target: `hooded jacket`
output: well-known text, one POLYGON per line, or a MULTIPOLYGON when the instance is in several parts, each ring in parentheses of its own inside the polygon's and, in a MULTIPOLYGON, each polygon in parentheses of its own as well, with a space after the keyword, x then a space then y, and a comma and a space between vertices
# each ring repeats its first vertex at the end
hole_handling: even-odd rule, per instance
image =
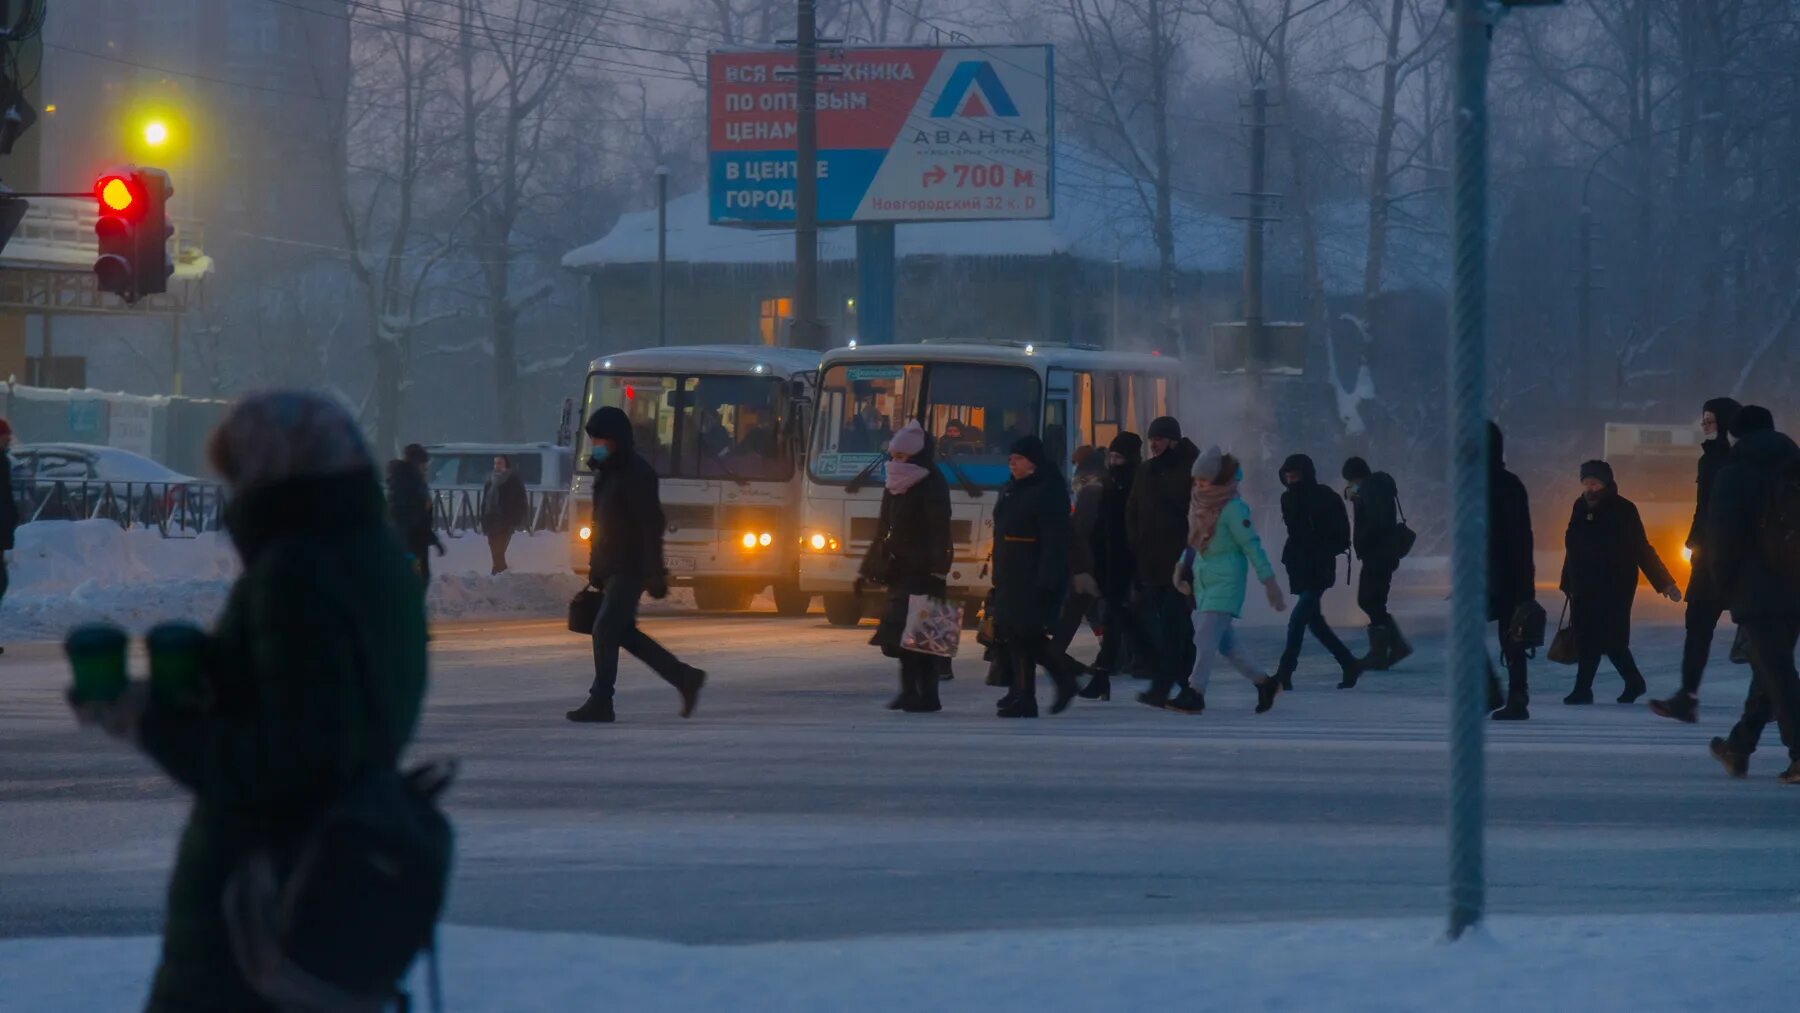
POLYGON ((1100 504, 1100 517, 1095 536, 1097 571, 1095 575, 1105 597, 1111 601, 1123 601, 1128 595, 1137 569, 1127 526, 1128 505, 1141 460, 1138 454, 1142 443, 1132 434, 1122 434, 1112 444, 1108 451, 1117 451, 1126 459, 1123 465, 1107 467, 1108 480, 1103 489, 1100 504))
POLYGON ((1714 414, 1719 435, 1702 443, 1702 454, 1697 467, 1697 489, 1695 514, 1685 544, 1697 554, 1705 554, 1707 518, 1712 492, 1719 473, 1728 461, 1731 449, 1728 434, 1729 425, 1741 406, 1731 398, 1720 398, 1707 401, 1702 410, 1714 414))
POLYGON ((904 493, 883 492, 876 530, 859 570, 861 576, 887 585, 892 590, 908 593, 943 593, 942 585, 927 587, 933 577, 947 576, 954 553, 950 532, 951 508, 947 482, 935 463, 935 441, 927 435, 923 449, 909 458, 910 462, 926 469, 928 474, 904 493))
POLYGON ((1335 585, 1337 557, 1350 550, 1351 534, 1348 511, 1342 498, 1331 489, 1318 483, 1315 464, 1307 455, 1297 454, 1289 457, 1281 466, 1280 477, 1286 487, 1279 501, 1288 536, 1281 557, 1288 574, 1291 590, 1295 595, 1323 591, 1335 585), (1286 483, 1286 474, 1299 472, 1299 479, 1291 484, 1286 483))
POLYGON ((635 452, 634 435, 628 417, 618 408, 602 407, 588 421, 584 429, 591 438, 612 440, 614 451, 594 470, 589 568, 589 581, 594 587, 602 587, 607 578, 618 575, 648 583, 665 575, 663 544, 665 518, 660 504, 659 479, 654 468, 635 452))
POLYGON ((1744 434, 1733 447, 1711 493, 1706 541, 1707 558, 1716 591, 1730 606, 1734 620, 1800 619, 1800 582, 1781 573, 1764 558, 1761 546, 1761 523, 1772 484, 1780 470, 1800 464, 1800 449, 1789 437, 1771 429, 1744 434))
POLYGON ((1147 460, 1140 466, 1130 491, 1126 514, 1127 537, 1133 552, 1137 581, 1145 587, 1170 587, 1175 564, 1187 547, 1190 471, 1200 449, 1183 436, 1160 455, 1147 460))
POLYGON ((1397 485, 1392 476, 1385 471, 1376 471, 1356 483, 1356 494, 1351 500, 1353 517, 1353 545, 1356 556, 1366 564, 1390 564, 1399 562, 1396 546, 1400 524, 1397 485))
POLYGON ((1036 437, 1024 437, 1012 451, 1032 459, 1037 469, 1026 478, 1010 480, 1001 492, 994 509, 993 603, 997 631, 1008 638, 1038 638, 1054 627, 1069 578, 1070 507, 1067 490, 1036 437))

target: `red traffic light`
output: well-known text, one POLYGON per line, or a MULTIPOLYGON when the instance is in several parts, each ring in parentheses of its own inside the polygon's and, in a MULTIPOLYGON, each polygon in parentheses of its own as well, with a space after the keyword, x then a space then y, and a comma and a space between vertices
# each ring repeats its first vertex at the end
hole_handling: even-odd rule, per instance
POLYGON ((127 178, 115 175, 108 175, 100 179, 95 186, 95 195, 105 209, 119 213, 128 211, 137 200, 133 187, 127 178))

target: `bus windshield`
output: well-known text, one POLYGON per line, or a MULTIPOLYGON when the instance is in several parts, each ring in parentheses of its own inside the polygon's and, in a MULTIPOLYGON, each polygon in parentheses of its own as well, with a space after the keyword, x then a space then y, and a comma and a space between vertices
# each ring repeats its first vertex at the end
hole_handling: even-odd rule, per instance
POLYGON ((939 466, 954 488, 968 484, 992 489, 1008 479, 1007 456, 1011 444, 1022 435, 1036 434, 1042 412, 1040 382, 1034 371, 1016 366, 937 362, 926 364, 859 364, 834 366, 825 372, 821 383, 811 473, 815 479, 844 483, 867 470, 871 481, 885 478, 884 448, 894 431, 910 419, 918 419, 936 441, 939 466))
MULTIPOLYGON (((792 475, 792 464, 780 432, 786 385, 779 378, 726 375, 668 375, 604 373, 591 375, 584 417, 603 406, 620 407, 632 422, 635 448, 662 477, 784 482, 792 475)), ((584 432, 578 454, 584 461, 592 445, 584 432)))

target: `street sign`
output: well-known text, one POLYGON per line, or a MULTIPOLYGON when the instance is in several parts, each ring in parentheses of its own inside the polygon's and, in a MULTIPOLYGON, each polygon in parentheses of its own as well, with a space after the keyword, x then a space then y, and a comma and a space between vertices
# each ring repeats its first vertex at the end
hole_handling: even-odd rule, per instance
MULTIPOLYGON (((818 106, 819 169, 818 216, 821 224, 1050 218, 1052 214, 1053 52, 1050 45, 821 49, 818 106)), ((794 222, 796 120, 792 49, 715 51, 709 54, 709 209, 713 224, 784 227, 794 222)))

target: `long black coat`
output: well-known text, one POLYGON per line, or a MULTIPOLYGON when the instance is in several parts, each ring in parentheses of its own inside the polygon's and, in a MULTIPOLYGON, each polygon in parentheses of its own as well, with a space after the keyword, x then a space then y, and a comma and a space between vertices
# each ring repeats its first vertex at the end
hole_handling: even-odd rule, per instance
POLYGON ((1136 570, 1136 562, 1127 528, 1127 507, 1134 485, 1136 466, 1128 464, 1118 467, 1109 467, 1108 480, 1102 491, 1099 522, 1095 533, 1097 578, 1105 597, 1110 601, 1122 601, 1128 596, 1136 570))
POLYGON ((1366 563, 1398 562, 1396 543, 1398 539, 1399 517, 1397 484, 1389 473, 1375 472, 1358 484, 1355 497, 1351 501, 1354 526, 1353 545, 1357 557, 1366 563))
POLYGON ((1711 571, 1707 561, 1707 546, 1708 542, 1707 517, 1718 476, 1730 459, 1729 441, 1722 435, 1702 443, 1702 454, 1697 467, 1695 514, 1685 544, 1693 553, 1693 568, 1687 593, 1690 598, 1704 600, 1716 599, 1711 571))
POLYGON ((1143 462, 1132 486, 1126 512, 1127 535, 1133 549, 1137 582, 1147 588, 1171 585, 1175 564, 1187 546, 1187 518, 1191 484, 1190 470, 1199 453, 1198 448, 1184 436, 1161 454, 1143 462))
POLYGON ((1577 636, 1584 649, 1605 652, 1620 650, 1629 645, 1631 614, 1640 569, 1658 591, 1669 589, 1675 582, 1650 543, 1636 505, 1612 489, 1591 506, 1585 497, 1577 498, 1565 537, 1565 558, 1560 587, 1570 598, 1577 636))
POLYGON ((505 473, 492 473, 484 485, 482 505, 482 525, 484 533, 491 535, 515 531, 524 526, 530 512, 528 491, 518 472, 509 468, 505 473))
POLYGON ((1282 473, 1299 472, 1300 479, 1287 487, 1281 497, 1281 510, 1288 534, 1282 557, 1294 595, 1322 591, 1336 585, 1337 558, 1349 550, 1352 543, 1349 516, 1343 499, 1330 488, 1318 483, 1314 463, 1305 455, 1293 455, 1283 464, 1282 473))
POLYGON ((1709 506, 1707 535, 1708 559, 1716 591, 1730 606, 1735 621, 1800 618, 1800 582, 1779 572, 1765 561, 1760 544, 1760 523, 1771 484, 1779 471, 1800 461, 1800 448, 1785 435, 1771 431, 1749 433, 1733 447, 1728 462, 1718 475, 1709 506))
POLYGON ((1489 619, 1502 622, 1510 622, 1518 605, 1536 598, 1534 542, 1528 493, 1522 481, 1504 467, 1504 442, 1497 428, 1490 428, 1489 495, 1489 619))
POLYGON ((993 605, 997 633, 1006 638, 1024 639, 1041 637, 1055 626, 1070 574, 1068 560, 1072 532, 1068 493, 1051 466, 1041 465, 1033 475, 1010 481, 1002 490, 994 509, 993 605))
POLYGON ((890 597, 871 642, 892 658, 897 656, 906 620, 908 599, 913 594, 945 595, 946 577, 953 559, 950 498, 947 482, 936 466, 931 437, 927 437, 926 447, 909 462, 928 469, 928 474, 904 493, 883 492, 876 532, 858 572, 866 579, 887 585, 890 597))
POLYGON ((663 550, 665 516, 660 505, 659 478, 654 468, 635 452, 630 435, 614 436, 618 446, 594 473, 593 507, 589 556, 589 582, 599 588, 610 576, 625 575, 646 582, 665 573, 663 550))

